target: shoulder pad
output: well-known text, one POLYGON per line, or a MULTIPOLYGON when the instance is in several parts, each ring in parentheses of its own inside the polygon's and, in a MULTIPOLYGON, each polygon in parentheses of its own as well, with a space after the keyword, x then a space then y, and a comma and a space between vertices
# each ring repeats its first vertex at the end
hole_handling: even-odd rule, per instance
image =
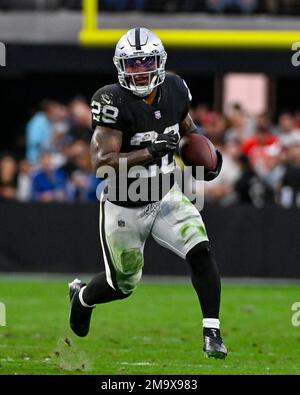
POLYGON ((172 73, 166 73, 166 82, 174 86, 175 88, 176 89, 185 96, 188 96, 189 101, 193 100, 192 99, 192 96, 188 87, 185 81, 179 75, 172 73))

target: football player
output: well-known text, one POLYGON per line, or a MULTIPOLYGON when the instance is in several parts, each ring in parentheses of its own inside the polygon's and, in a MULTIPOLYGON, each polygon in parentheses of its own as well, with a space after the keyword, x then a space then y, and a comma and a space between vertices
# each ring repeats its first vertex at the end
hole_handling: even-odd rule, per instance
MULTIPOLYGON (((117 43, 113 60, 118 72, 118 83, 103 87, 94 94, 91 103, 94 133, 91 142, 91 158, 94 169, 99 173, 103 168, 109 166, 116 171, 115 183, 108 179, 107 188, 114 192, 114 198, 105 198, 103 192, 100 199, 100 237, 105 266, 105 271, 95 276, 87 285, 77 279, 69 284, 71 305, 70 325, 75 334, 82 337, 88 334, 92 312, 96 305, 126 298, 132 294, 141 278, 143 266, 143 250, 146 239, 151 235, 162 246, 169 249, 187 261, 191 270, 191 280, 199 299, 203 316, 203 349, 207 356, 217 358, 225 358, 228 352, 221 338, 219 316, 221 286, 217 266, 212 256, 209 242, 204 223, 198 210, 182 192, 172 177, 168 188, 163 188, 164 177, 174 174, 174 154, 180 139, 184 134, 196 132, 196 127, 189 114, 190 92, 184 81, 178 75, 165 73, 167 54, 160 39, 148 29, 138 27, 128 31, 117 43), (130 169, 137 165, 143 166, 147 173, 142 176, 148 181, 158 176, 158 198, 153 201, 151 187, 146 199, 133 199, 129 194, 130 186, 138 179, 137 175, 130 175, 130 169), (126 160, 128 169, 125 192, 120 174, 120 159, 126 160)), ((222 156, 217 152, 218 162, 215 170, 205 172, 205 180, 211 180, 219 174, 222 164, 222 156)))

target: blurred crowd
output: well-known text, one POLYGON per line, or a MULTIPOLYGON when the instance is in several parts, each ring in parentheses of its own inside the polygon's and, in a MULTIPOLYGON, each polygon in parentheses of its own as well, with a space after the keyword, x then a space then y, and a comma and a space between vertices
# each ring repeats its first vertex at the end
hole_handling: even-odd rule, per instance
MULTIPOLYGON (((261 207, 267 204, 277 204, 287 208, 292 207, 300 207, 300 112, 284 112, 280 114, 274 126, 269 115, 265 113, 253 117, 249 114, 237 103, 231 105, 222 113, 213 111, 204 104, 198 104, 190 110, 199 132, 209 138, 223 155, 223 170, 215 180, 205 184, 205 195, 207 201, 223 205, 242 204, 250 204, 256 207, 261 207)), ((89 104, 82 97, 76 97, 67 106, 53 100, 46 100, 41 103, 40 110, 35 113, 26 125, 26 136, 25 157, 21 160, 9 152, 0 152, 0 198, 24 201, 49 201, 88 202, 96 201, 96 189, 100 180, 96 178, 91 166, 89 145, 92 134, 91 125, 91 116, 89 104)))
MULTIPOLYGON (((247 14, 260 13, 293 15, 300 12, 300 7, 299 0, 203 0, 101 0, 99 2, 101 11, 118 12, 128 11, 151 12, 207 12, 220 14, 221 13, 229 13, 233 14, 238 13, 247 14)), ((82 0, 12 0, 0 0, 0 10, 31 10, 35 9, 40 10, 57 10, 61 9, 76 10, 81 10, 82 6, 82 0)))
POLYGON ((223 155, 223 169, 219 176, 214 180, 205 184, 205 195, 207 201, 216 202, 222 205, 241 204, 250 204, 256 207, 262 207, 268 204, 277 204, 287 208, 294 207, 300 207, 300 112, 284 112, 279 115, 276 125, 272 124, 270 114, 264 113, 254 117, 249 114, 237 103, 227 108, 224 114, 211 111, 204 105, 199 105, 192 110, 193 119, 198 126, 198 132, 209 138, 223 155))
POLYGON ((25 158, 18 161, 10 152, 2 152, 0 159, 0 199, 16 199, 22 201, 58 201, 83 202, 96 201, 96 190, 99 180, 95 176, 90 163, 90 140, 92 135, 91 126, 91 115, 89 106, 83 98, 76 98, 67 106, 52 100, 44 100, 40 106, 40 111, 36 112, 26 125, 26 148, 25 158))

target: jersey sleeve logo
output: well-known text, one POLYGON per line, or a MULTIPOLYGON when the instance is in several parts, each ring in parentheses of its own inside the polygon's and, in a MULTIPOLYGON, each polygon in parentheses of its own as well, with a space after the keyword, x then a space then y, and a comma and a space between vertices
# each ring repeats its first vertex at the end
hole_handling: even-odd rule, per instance
POLYGON ((102 95, 101 96, 100 102, 102 103, 107 104, 109 105, 112 104, 112 100, 111 98, 108 94, 104 94, 102 95))

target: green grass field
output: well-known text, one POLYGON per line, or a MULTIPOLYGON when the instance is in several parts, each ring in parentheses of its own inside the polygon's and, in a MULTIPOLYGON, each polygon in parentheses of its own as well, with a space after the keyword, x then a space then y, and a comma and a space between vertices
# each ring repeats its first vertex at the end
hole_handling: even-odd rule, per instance
POLYGON ((90 335, 84 339, 76 338, 68 327, 68 304, 66 283, 61 281, 13 281, 1 280, 0 285, 0 301, 6 304, 7 327, 0 327, 0 374, 7 374, 265 374, 300 374, 300 328, 291 325, 291 305, 300 299, 299 288, 293 286, 283 287, 223 286, 222 317, 223 337, 229 350, 229 357, 224 361, 204 358, 202 351, 201 315, 196 297, 191 286, 184 284, 141 284, 135 294, 125 300, 99 306, 95 309, 90 335))

